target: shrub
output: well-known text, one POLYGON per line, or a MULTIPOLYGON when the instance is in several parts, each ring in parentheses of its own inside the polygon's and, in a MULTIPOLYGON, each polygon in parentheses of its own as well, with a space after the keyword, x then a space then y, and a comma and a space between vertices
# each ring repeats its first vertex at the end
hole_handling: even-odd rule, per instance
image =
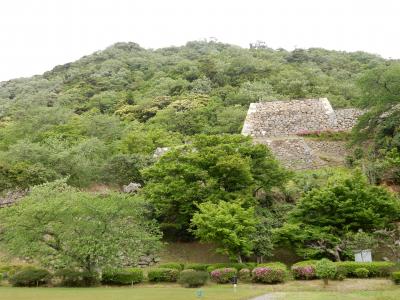
POLYGON ((342 274, 346 277, 357 277, 355 270, 359 268, 363 268, 367 269, 369 273, 369 277, 389 277, 395 266, 395 263, 391 262, 362 262, 346 261, 344 262, 336 262, 337 270, 338 273, 342 274))
POLYGON ((278 268, 282 269, 287 270, 287 266, 283 263, 279 262, 268 262, 270 263, 266 263, 258 264, 257 267, 267 267, 278 268))
POLYGON ((245 269, 241 269, 238 273, 238 277, 240 281, 247 282, 251 281, 251 273, 250 269, 246 268, 245 269))
POLYGON ((334 279, 335 280, 342 281, 347 278, 345 277, 347 276, 342 275, 344 274, 336 273, 336 275, 334 279))
POLYGON ((4 274, 0 273, 0 283, 3 279, 3 275, 4 274))
POLYGON ((364 268, 357 268, 355 271, 356 276, 359 278, 367 278, 369 273, 368 269, 364 268))
POLYGON ((247 264, 243 263, 216 263, 218 264, 213 264, 208 267, 207 270, 208 272, 212 272, 213 270, 225 268, 233 268, 239 271, 244 268, 248 268, 249 267, 247 264))
POLYGON ((291 267, 292 274, 295 279, 308 280, 317 278, 316 277, 316 272, 315 267, 316 261, 314 260, 308 260, 310 261, 305 261, 299 262, 295 264, 291 267))
POLYGON ((216 269, 212 271, 211 272, 211 278, 218 283, 227 283, 231 282, 234 277, 237 276, 237 270, 234 268, 219 268, 221 269, 216 269))
POLYGON ((396 272, 392 272, 391 274, 391 277, 394 283, 399 285, 400 283, 400 271, 396 272))
POLYGON ((68 269, 60 269, 62 270, 58 270, 55 274, 56 277, 60 277, 61 281, 60 285, 62 286, 69 287, 82 287, 95 286, 99 284, 99 277, 97 273, 92 273, 79 271, 68 269))
POLYGON ((190 288, 203 286, 207 281, 209 277, 209 274, 205 271, 197 271, 193 269, 186 269, 181 272, 179 276, 179 280, 178 282, 183 286, 188 287, 190 288))
POLYGON ((14 286, 20 286, 18 287, 27 286, 37 286, 45 284, 51 279, 51 277, 50 273, 46 270, 33 267, 28 267, 19 271, 9 278, 9 282, 14 286))
POLYGON ((189 264, 185 265, 185 269, 192 269, 198 271, 207 271, 207 268, 211 265, 209 264, 205 264, 195 263, 191 263, 193 264, 189 264))
POLYGON ((321 260, 317 262, 315 267, 316 269, 316 273, 317 277, 323 279, 325 284, 327 285, 329 279, 334 279, 337 272, 337 268, 334 262, 331 261, 327 259, 321 259, 321 260))
POLYGON ((126 269, 107 270, 103 274, 102 279, 102 283, 114 285, 125 285, 134 284, 142 282, 144 277, 143 274, 143 270, 138 268, 128 268, 126 269))
POLYGON ((149 270, 148 275, 148 280, 151 282, 176 282, 178 278, 179 272, 177 269, 165 268, 157 268, 149 270))
POLYGON ((183 264, 177 263, 164 263, 159 265, 156 267, 160 268, 175 269, 180 271, 183 270, 184 266, 183 264))
POLYGON ((287 270, 286 265, 273 263, 268 266, 268 264, 262 264, 265 266, 260 266, 253 269, 252 274, 252 279, 254 282, 267 283, 280 283, 285 281, 287 277, 287 270))

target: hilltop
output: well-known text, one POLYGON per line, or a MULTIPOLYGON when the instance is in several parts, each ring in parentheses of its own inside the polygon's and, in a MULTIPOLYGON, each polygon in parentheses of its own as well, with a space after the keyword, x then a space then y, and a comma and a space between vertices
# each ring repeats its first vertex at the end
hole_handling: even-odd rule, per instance
POLYGON ((281 49, 260 48, 246 49, 227 44, 211 42, 188 42, 185 46, 156 49, 145 49, 134 43, 119 43, 70 63, 58 66, 42 75, 0 82, 0 170, 13 180, 0 181, 0 191, 15 188, 23 188, 46 181, 68 176, 69 184, 84 187, 100 183, 119 186, 133 181, 142 182, 139 170, 152 163, 152 154, 157 147, 166 147, 182 144, 189 137, 196 134, 234 134, 240 132, 250 103, 262 101, 327 97, 335 108, 355 106, 360 101, 361 91, 357 83, 360 77, 370 70, 384 66, 389 62, 378 56, 362 52, 347 53, 316 48, 288 51, 281 49))

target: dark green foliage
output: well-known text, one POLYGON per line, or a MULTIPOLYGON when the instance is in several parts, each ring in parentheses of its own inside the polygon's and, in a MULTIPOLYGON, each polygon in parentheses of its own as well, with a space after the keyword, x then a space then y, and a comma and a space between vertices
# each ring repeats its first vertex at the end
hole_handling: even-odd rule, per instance
POLYGON ((178 278, 179 272, 180 271, 176 269, 164 268, 155 268, 148 271, 148 280, 151 282, 176 282, 178 278))
POLYGON ((212 280, 218 283, 223 284, 230 283, 235 276, 237 276, 237 269, 233 268, 218 268, 220 269, 215 269, 210 272, 210 273, 212 280))
POLYGON ((398 285, 400 284, 400 272, 392 272, 391 275, 391 277, 394 283, 398 285))
POLYGON ((176 269, 180 271, 183 270, 184 266, 183 264, 177 263, 162 263, 164 264, 160 264, 156 267, 161 268, 163 268, 176 269))
POLYGON ((142 269, 136 268, 127 268, 125 269, 107 270, 103 272, 102 277, 102 283, 106 284, 115 285, 125 285, 134 284, 142 282, 144 278, 143 271, 142 269))
POLYGON ((358 268, 354 271, 354 275, 355 274, 357 278, 367 278, 369 274, 369 273, 368 269, 361 267, 363 268, 358 268))
POLYGON ((179 278, 178 282, 183 286, 187 287, 192 288, 203 286, 207 282, 209 278, 209 274, 207 272, 203 271, 198 271, 191 269, 188 269, 184 270, 179 274, 179 278))
POLYGON ((26 267, 19 271, 8 279, 10 283, 14 286, 25 287, 31 287, 43 285, 48 283, 51 278, 51 274, 46 270, 33 267, 26 267))
POLYGON ((185 265, 185 269, 192 269, 198 271, 207 271, 207 268, 211 265, 209 264, 193 263, 189 264, 187 264, 185 265))
POLYGON ((157 163, 143 172, 147 181, 144 193, 154 206, 164 232, 169 232, 176 236, 177 234, 184 235, 189 227, 190 220, 198 209, 197 205, 207 201, 214 202, 221 200, 232 202, 236 200, 245 202, 249 204, 256 201, 253 194, 257 190, 267 191, 276 186, 281 186, 288 176, 287 172, 281 168, 268 149, 262 145, 253 145, 248 138, 238 135, 200 135, 192 138, 190 143, 172 150, 163 155, 157 163))
POLYGON ((338 274, 342 274, 347 277, 357 277, 356 270, 360 268, 364 268, 368 270, 368 277, 388 277, 395 266, 395 263, 391 262, 355 262, 347 261, 345 262, 336 262, 337 270, 338 274))
POLYGON ((69 269, 62 269, 57 271, 54 275, 55 277, 59 277, 61 281, 59 286, 72 287, 87 287, 96 286, 100 283, 99 276, 97 273, 91 273, 82 271, 78 271, 69 269))

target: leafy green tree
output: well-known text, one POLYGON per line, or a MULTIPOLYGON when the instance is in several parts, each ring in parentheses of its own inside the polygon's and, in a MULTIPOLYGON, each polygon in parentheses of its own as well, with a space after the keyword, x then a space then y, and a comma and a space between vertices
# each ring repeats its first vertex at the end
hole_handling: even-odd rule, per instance
POLYGON ((380 66, 371 70, 367 71, 359 80, 359 84, 361 88, 362 92, 362 103, 366 106, 370 107, 379 104, 393 103, 393 102, 397 103, 400 102, 400 63, 394 62, 386 66, 380 66))
POLYGON ((256 222, 254 214, 254 208, 243 208, 241 204, 232 202, 232 203, 221 201, 215 204, 210 202, 206 202, 199 205, 199 211, 194 214, 191 221, 194 235, 202 241, 207 242, 213 242, 218 245, 217 252, 228 255, 233 259, 237 259, 240 264, 243 256, 249 256, 252 252, 254 245, 251 237, 256 232, 256 222))
POLYGON ((13 206, 0 210, 1 245, 11 254, 22 257, 30 257, 49 267, 56 269, 68 268, 82 270, 91 274, 98 272, 107 267, 121 267, 127 264, 135 264, 140 256, 159 250, 161 235, 156 225, 146 218, 147 214, 146 209, 137 199, 117 194, 110 194, 102 196, 80 192, 69 186, 63 180, 46 184, 33 188, 31 194, 13 206))
POLYGON ((302 197, 298 202, 294 210, 290 213, 288 222, 275 231, 278 242, 294 245, 299 254, 311 257, 329 256, 339 261, 347 255, 345 249, 346 235, 350 232, 355 233, 360 230, 371 233, 375 230, 393 226, 393 222, 398 220, 400 212, 400 203, 398 199, 384 188, 370 185, 359 172, 353 176, 335 180, 322 187, 313 189, 302 197))
POLYGON ((255 204, 257 191, 268 191, 274 187, 280 186, 287 178, 288 174, 273 157, 270 151, 264 145, 253 145, 249 139, 240 135, 234 135, 212 136, 200 135, 194 137, 189 143, 172 149, 162 156, 159 161, 143 172, 146 181, 146 185, 143 191, 146 198, 153 204, 163 229, 175 230, 182 236, 189 227, 190 220, 197 209, 198 204, 209 201, 216 202, 221 200, 234 201, 238 199, 255 204))

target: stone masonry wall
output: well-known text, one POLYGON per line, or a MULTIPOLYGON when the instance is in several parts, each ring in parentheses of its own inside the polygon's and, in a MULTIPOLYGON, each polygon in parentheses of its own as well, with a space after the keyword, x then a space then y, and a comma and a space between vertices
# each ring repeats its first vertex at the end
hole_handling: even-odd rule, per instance
POLYGON ((353 108, 349 109, 342 109, 334 111, 327 98, 321 98, 319 99, 296 100, 286 101, 279 101, 250 104, 247 116, 243 127, 242 134, 252 136, 255 142, 267 145, 278 159, 286 166, 292 169, 313 169, 327 166, 343 164, 346 153, 345 143, 341 141, 323 141, 297 136, 301 134, 318 131, 349 131, 356 123, 358 118, 364 111, 353 108))

